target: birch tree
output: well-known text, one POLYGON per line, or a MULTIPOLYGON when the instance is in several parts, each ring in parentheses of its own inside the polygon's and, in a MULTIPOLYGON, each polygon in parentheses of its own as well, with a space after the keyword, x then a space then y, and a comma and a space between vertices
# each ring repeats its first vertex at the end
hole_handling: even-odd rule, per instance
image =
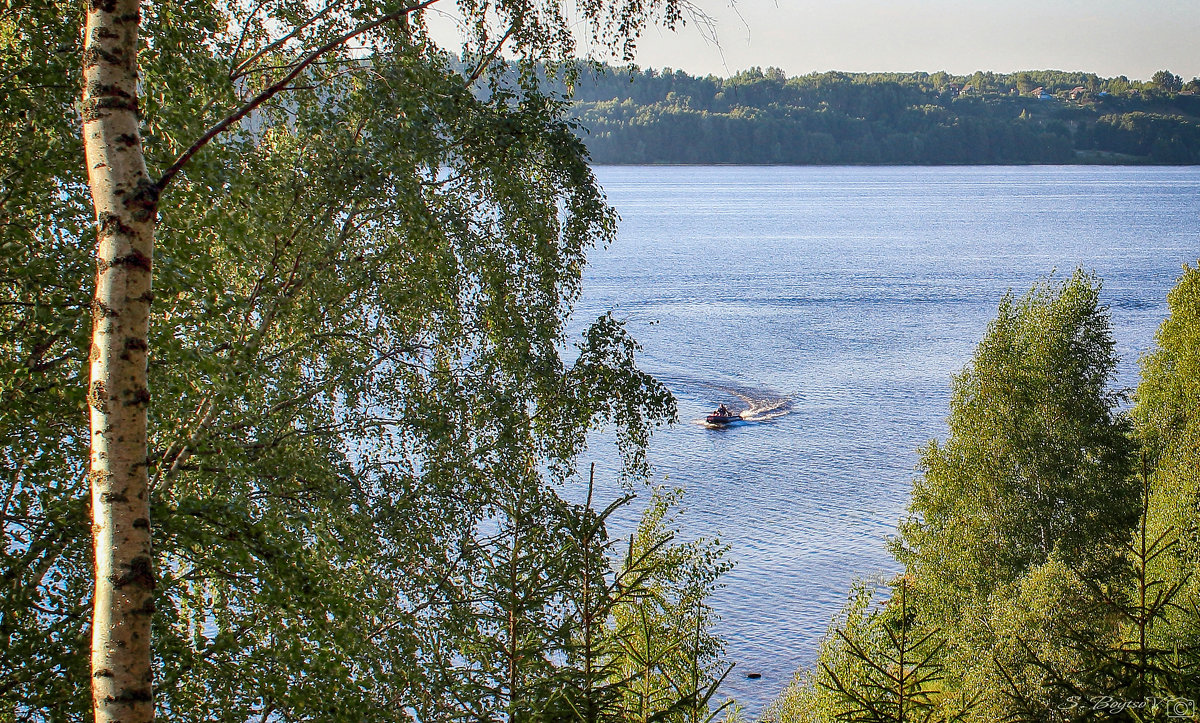
MULTIPOLYGON (((538 93, 531 64, 568 57, 567 8, 554 3, 464 4, 465 46, 457 62, 434 44, 424 30, 421 5, 190 2, 171 5, 12 3, 5 19, 5 89, 4 286, 6 410, 5 546, 0 675, 22 717, 86 718, 80 693, 92 686, 96 720, 149 720, 156 705, 181 720, 295 716, 332 697, 337 714, 362 720, 431 717, 456 709, 446 661, 456 656, 461 585, 482 558, 479 527, 515 469, 546 470, 543 485, 569 476, 590 426, 615 422, 632 472, 645 469, 640 450, 650 427, 674 413, 668 393, 634 365, 635 346, 611 318, 592 325, 572 366, 562 360, 563 330, 587 248, 611 237, 614 224, 556 99, 538 93), (97 589, 82 585, 89 556, 80 513, 90 495, 97 589), (82 282, 89 215, 97 242, 94 300, 82 282), (79 664, 88 598, 93 601, 93 670, 79 664), (521 73, 495 73, 502 48, 516 54, 521 73), (93 312, 95 341, 88 340, 85 311, 93 312)), ((622 52, 646 19, 678 20, 678 4, 582 7, 596 38, 622 52)))
POLYGON ((92 631, 93 702, 97 721, 140 721, 153 719, 150 621, 154 608, 154 580, 150 526, 146 411, 149 400, 146 362, 154 236, 159 189, 149 178, 140 145, 137 60, 139 0, 119 0, 90 5, 84 30, 82 119, 86 162, 97 227, 97 267, 88 402, 91 418, 90 479, 95 568, 92 631))
POLYGON ((1021 299, 1005 298, 970 364, 954 379, 946 442, 932 441, 920 451, 921 475, 914 484, 913 496, 892 551, 927 588, 931 606, 948 611, 942 619, 949 620, 1054 555, 1079 569, 1114 570, 1113 550, 1132 527, 1137 491, 1131 477, 1133 455, 1128 419, 1117 411, 1121 396, 1109 388, 1117 367, 1107 310, 1100 302, 1098 281, 1079 270, 1068 280, 1039 282, 1021 299))

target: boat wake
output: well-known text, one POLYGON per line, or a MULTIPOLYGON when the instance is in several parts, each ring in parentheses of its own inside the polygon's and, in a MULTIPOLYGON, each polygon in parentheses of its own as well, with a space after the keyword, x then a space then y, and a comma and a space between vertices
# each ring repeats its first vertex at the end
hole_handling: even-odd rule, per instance
MULTIPOLYGON (((677 385, 689 392, 688 396, 700 397, 714 406, 718 403, 724 402, 734 414, 740 414, 742 423, 761 423, 773 421, 792 412, 794 401, 793 397, 771 389, 676 377, 661 378, 669 387, 677 385)), ((702 417, 691 421, 702 426, 722 426, 709 423, 702 417)))
POLYGON ((748 405, 746 410, 741 412, 742 420, 757 422, 769 421, 787 415, 792 409, 792 400, 787 397, 757 397, 737 395, 748 405))
POLYGON ((732 395, 745 404, 745 408, 738 410, 736 403, 734 411, 740 413, 744 421, 751 422, 766 422, 785 416, 792 410, 793 400, 788 396, 766 389, 754 389, 718 386, 714 385, 714 388, 732 395))

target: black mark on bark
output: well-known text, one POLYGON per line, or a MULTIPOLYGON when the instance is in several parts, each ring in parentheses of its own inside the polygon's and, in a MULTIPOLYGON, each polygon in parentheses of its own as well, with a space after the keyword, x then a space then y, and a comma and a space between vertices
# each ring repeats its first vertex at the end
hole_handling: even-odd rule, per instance
POLYGON ((152 591, 156 585, 150 557, 140 556, 132 559, 124 574, 112 576, 112 584, 119 589, 129 585, 134 585, 148 591, 152 591))

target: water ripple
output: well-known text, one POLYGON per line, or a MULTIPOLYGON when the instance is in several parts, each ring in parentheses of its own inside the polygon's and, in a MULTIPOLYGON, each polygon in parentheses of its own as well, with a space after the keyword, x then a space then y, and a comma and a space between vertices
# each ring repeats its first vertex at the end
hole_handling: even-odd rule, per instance
MULTIPOLYGON (((944 434, 950 378, 968 359, 1006 291, 1022 291, 1054 268, 1064 274, 1081 265, 1105 278, 1103 300, 1111 306, 1120 364, 1118 387, 1135 384, 1138 356, 1152 346, 1156 326, 1166 313, 1165 296, 1183 265, 1199 257, 1200 168, 620 168, 597 168, 598 176, 622 218, 618 240, 590 259, 578 323, 613 309, 645 347, 640 363, 670 387, 686 422, 655 435, 650 452, 659 482, 686 487, 685 535, 722 539, 737 564, 714 601, 722 617, 718 627, 738 668, 725 687, 754 715, 787 684, 798 665, 812 665, 820 640, 856 578, 885 579, 898 570, 884 544, 904 510, 920 444, 944 434), (721 402, 756 421, 715 431, 701 422, 721 402)), ((590 447, 610 496, 620 494, 609 436, 598 434, 590 447)), ((629 534, 637 517, 635 506, 614 523, 614 534, 629 534)))

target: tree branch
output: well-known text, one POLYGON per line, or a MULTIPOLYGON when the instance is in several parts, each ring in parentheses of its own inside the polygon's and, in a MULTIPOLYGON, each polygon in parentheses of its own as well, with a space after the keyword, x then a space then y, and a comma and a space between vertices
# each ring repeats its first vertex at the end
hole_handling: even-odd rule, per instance
POLYGON ((289 73, 245 103, 235 112, 210 128, 165 171, 155 184, 159 193, 174 179, 191 158, 217 136, 235 124, 275 95, 288 87, 292 80, 323 55, 335 49, 354 37, 370 31, 392 21, 435 4, 439 0, 424 0, 417 4, 364 23, 312 51, 298 62, 289 73))
POLYGON ((290 32, 255 52, 245 60, 230 68, 229 75, 230 80, 235 80, 243 75, 250 65, 266 54, 280 47, 331 12, 335 8, 344 3, 345 0, 335 0, 328 5, 308 20, 298 25, 290 32))
POLYGON ((511 26, 508 30, 500 39, 489 53, 481 59, 477 66, 467 78, 467 87, 471 86, 491 64, 504 45, 516 30, 516 26, 511 26))

